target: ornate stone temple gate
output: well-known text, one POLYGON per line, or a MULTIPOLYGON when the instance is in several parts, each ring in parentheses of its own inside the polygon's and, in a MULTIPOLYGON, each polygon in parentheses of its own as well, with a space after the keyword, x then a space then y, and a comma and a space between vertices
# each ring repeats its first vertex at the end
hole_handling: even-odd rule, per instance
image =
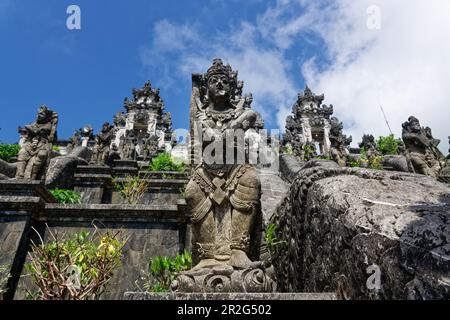
POLYGON ((318 150, 315 150, 318 154, 329 155, 331 146, 329 134, 330 134, 330 117, 333 113, 333 106, 323 105, 324 95, 316 95, 306 86, 304 92, 299 94, 297 100, 292 109, 293 116, 288 116, 286 123, 286 132, 284 138, 285 145, 289 143, 296 152, 301 153, 302 147, 306 144, 316 147, 318 145, 318 150))

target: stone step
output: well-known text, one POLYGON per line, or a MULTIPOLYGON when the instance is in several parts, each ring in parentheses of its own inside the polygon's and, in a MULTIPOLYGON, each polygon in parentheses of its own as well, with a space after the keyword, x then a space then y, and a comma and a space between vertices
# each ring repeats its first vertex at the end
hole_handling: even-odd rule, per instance
POLYGON ((114 167, 125 167, 138 168, 138 162, 134 160, 115 160, 114 163, 114 167))
POLYGON ((128 176, 134 176, 138 174, 138 168, 136 167, 114 167, 113 170, 113 176, 123 177, 128 176))
POLYGON ((181 200, 176 203, 163 205, 149 205, 109 204, 46 204, 43 212, 36 217, 40 220, 59 219, 57 220, 66 219, 69 221, 88 221, 99 220, 103 222, 125 219, 129 219, 135 222, 142 221, 175 222, 180 222, 186 219, 184 212, 185 203, 181 200))
POLYGON ((124 295, 124 300, 261 300, 317 300, 337 300, 336 293, 153 293, 131 292, 126 292, 124 295))
POLYGON ((4 203, 8 203, 28 201, 34 202, 35 200, 39 202, 55 203, 57 201, 49 191, 45 187, 43 181, 18 180, 12 179, 14 180, 4 180, 0 181, 0 194, 1 198, 0 202, 4 203))
POLYGON ((77 168, 76 172, 79 174, 111 174, 111 168, 107 166, 89 165, 78 165, 77 168))

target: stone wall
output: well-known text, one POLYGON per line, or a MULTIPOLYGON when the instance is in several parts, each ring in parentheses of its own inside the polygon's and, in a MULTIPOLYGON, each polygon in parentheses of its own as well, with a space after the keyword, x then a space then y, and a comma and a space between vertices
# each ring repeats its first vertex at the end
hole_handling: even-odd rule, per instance
MULTIPOLYGON (((174 256, 184 250, 190 240, 187 234, 187 221, 184 215, 183 203, 179 206, 167 205, 163 207, 159 206, 129 205, 72 205, 48 204, 45 209, 36 219, 34 226, 39 232, 45 241, 51 240, 50 232, 59 236, 70 235, 82 231, 95 232, 96 227, 101 232, 113 231, 128 239, 124 251, 124 257, 121 267, 115 271, 107 290, 101 298, 106 299, 122 299, 125 292, 138 290, 136 283, 147 270, 150 258, 157 256, 174 256)), ((25 289, 33 288, 29 278, 23 277, 20 282, 14 298, 23 299, 26 293, 25 289)), ((22 277, 27 273, 22 270, 22 277)))
POLYGON ((293 182, 289 194, 279 207, 271 222, 279 226, 277 236, 283 241, 273 259, 277 276, 279 290, 289 292, 337 292, 340 299, 450 299, 450 188, 428 177, 406 173, 378 171, 352 168, 315 167, 310 165, 302 169, 293 182), (380 282, 375 281, 379 275, 380 282), (368 270, 369 265, 374 269, 368 270))
POLYGON ((69 236, 82 230, 94 232, 97 227, 101 232, 108 231, 120 231, 121 235, 128 238, 124 251, 124 257, 122 265, 115 273, 102 299, 122 299, 125 292, 138 290, 136 283, 147 270, 150 258, 157 256, 174 256, 186 249, 190 249, 191 242, 189 228, 189 220, 185 215, 186 204, 177 189, 177 197, 171 196, 169 201, 163 202, 151 201, 147 204, 134 205, 116 204, 93 204, 67 205, 55 203, 55 199, 46 190, 41 183, 35 182, 1 181, 0 186, 0 265, 9 265, 12 276, 8 284, 8 290, 4 298, 9 299, 23 299, 26 295, 26 291, 33 288, 30 278, 25 276, 26 272, 24 266, 31 239, 39 244, 37 234, 32 229, 36 229, 46 242, 50 237, 49 230, 54 234, 69 236))
POLYGON ((5 266, 7 270, 4 275, 8 274, 13 276, 9 280, 3 289, 6 289, 6 286, 13 288, 12 290, 8 290, 4 298, 12 298, 12 292, 18 280, 18 276, 21 271, 21 267, 25 258, 27 242, 30 226, 31 215, 26 213, 10 213, 8 214, 0 214, 0 266, 5 266))

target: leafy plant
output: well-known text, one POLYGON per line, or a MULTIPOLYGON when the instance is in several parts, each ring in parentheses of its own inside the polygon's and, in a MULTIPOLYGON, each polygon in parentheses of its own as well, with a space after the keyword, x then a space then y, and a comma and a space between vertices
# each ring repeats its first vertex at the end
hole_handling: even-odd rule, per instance
POLYGON ((369 163, 369 167, 373 169, 379 170, 383 170, 382 162, 384 158, 381 156, 375 156, 377 157, 373 157, 369 163))
POLYGON ((6 285, 10 277, 10 272, 9 274, 10 266, 11 265, 0 265, 0 300, 2 299, 2 295, 6 292, 6 285))
POLYGON ((123 179, 121 178, 114 178, 113 183, 116 189, 121 195, 124 200, 129 204, 133 205, 138 204, 144 194, 148 190, 150 183, 150 179, 149 181, 147 174, 143 177, 138 176, 128 176, 123 179))
POLYGON ((287 242, 283 240, 279 240, 277 236, 277 228, 279 227, 272 223, 267 226, 267 227, 265 231, 265 241, 267 245, 269 250, 272 254, 277 252, 279 245, 286 243, 287 242))
POLYGON ((302 148, 304 152, 304 156, 305 160, 310 159, 315 155, 316 151, 314 147, 312 145, 308 144, 304 144, 302 147, 302 148))
POLYGON ((188 270, 192 267, 192 257, 189 251, 185 250, 182 254, 179 254, 175 257, 158 256, 151 259, 149 263, 149 268, 148 273, 142 279, 145 281, 144 286, 144 290, 151 292, 169 292, 172 281, 176 279, 180 272, 188 270))
POLYGON ((9 162, 14 158, 18 156, 20 150, 20 146, 17 144, 10 144, 0 143, 0 159, 5 160, 3 161, 9 162))
POLYGON ((77 204, 81 203, 81 198, 80 194, 72 190, 66 189, 54 189, 50 190, 51 194, 58 200, 58 202, 66 204, 77 204))
POLYGON ((53 145, 52 148, 53 151, 58 152, 60 151, 60 147, 56 145, 53 145))
POLYGON ((392 134, 388 136, 380 136, 377 140, 377 149, 384 155, 397 155, 398 153, 398 148, 400 141, 400 139, 395 139, 395 136, 392 134))
POLYGON ((118 232, 114 233, 108 232, 102 234, 97 230, 93 233, 84 231, 77 233, 66 239, 60 239, 49 230, 52 240, 45 244, 41 237, 41 245, 33 243, 29 256, 30 262, 26 264, 26 268, 29 272, 37 291, 33 292, 28 291, 27 297, 31 299, 48 300, 79 300, 98 299, 105 290, 112 276, 115 269, 121 265, 123 247, 127 242, 120 237, 118 232))
POLYGON ((283 153, 289 155, 293 155, 294 153, 292 146, 292 145, 289 144, 287 145, 283 148, 283 153))
POLYGON ((152 163, 150 165, 150 171, 172 171, 181 172, 185 170, 185 166, 183 162, 179 160, 172 158, 170 154, 166 152, 163 152, 156 157, 152 159, 152 163))
POLYGON ((357 160, 355 160, 348 158, 347 162, 347 166, 350 167, 360 167, 360 162, 357 160))

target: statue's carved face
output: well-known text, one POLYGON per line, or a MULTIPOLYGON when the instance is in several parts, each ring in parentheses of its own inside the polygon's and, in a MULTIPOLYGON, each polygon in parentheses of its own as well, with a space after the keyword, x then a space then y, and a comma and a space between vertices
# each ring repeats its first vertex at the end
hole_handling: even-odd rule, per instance
POLYGON ((109 129, 109 123, 104 123, 106 124, 103 124, 102 128, 102 132, 107 132, 109 129))
POLYGON ((39 108, 37 116, 37 123, 46 123, 48 121, 49 115, 47 109, 43 108, 39 108))
POLYGON ((208 94, 211 100, 214 101, 221 100, 225 100, 229 98, 230 94, 230 83, 229 78, 225 75, 212 75, 208 80, 208 94))
POLYGON ((411 121, 410 122, 410 128, 412 132, 419 132, 421 131, 421 127, 419 121, 413 120, 411 121))

